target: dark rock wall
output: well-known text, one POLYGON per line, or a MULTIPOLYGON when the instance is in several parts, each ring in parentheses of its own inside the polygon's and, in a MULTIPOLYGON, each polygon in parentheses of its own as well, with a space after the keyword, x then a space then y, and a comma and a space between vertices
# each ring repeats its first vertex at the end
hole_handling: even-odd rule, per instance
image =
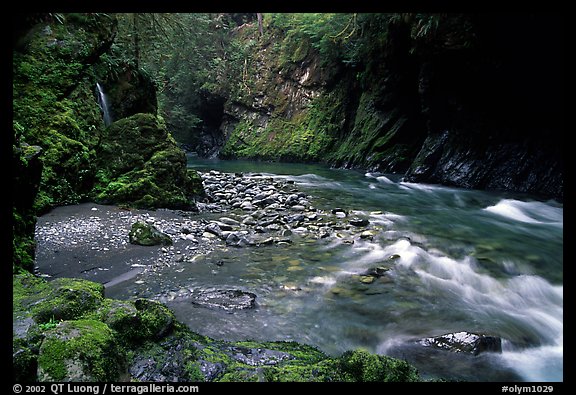
MULTIPOLYGON (((408 181, 446 184, 460 187, 525 192, 547 198, 563 199, 563 84, 563 21, 555 14, 440 14, 430 17, 410 14, 403 18, 389 19, 385 40, 373 45, 362 62, 352 66, 323 63, 321 55, 307 44, 304 39, 276 50, 275 41, 284 42, 284 36, 271 32, 254 51, 254 59, 248 64, 249 76, 243 83, 241 92, 231 92, 224 103, 218 139, 204 140, 202 151, 228 158, 240 157, 271 160, 328 162, 337 167, 358 168, 403 174, 408 181), (295 47, 301 56, 294 61, 278 62, 292 55, 282 52, 295 47)), ((246 34, 245 40, 257 40, 255 28, 253 35, 246 34)))
POLYGON ((420 74, 420 91, 422 102, 422 111, 427 121, 426 140, 406 175, 406 179, 417 182, 431 182, 473 188, 518 191, 563 200, 563 58, 561 22, 548 16, 520 15, 499 16, 495 15, 480 15, 473 18, 474 34, 474 47, 455 50, 445 47, 422 62, 420 74))

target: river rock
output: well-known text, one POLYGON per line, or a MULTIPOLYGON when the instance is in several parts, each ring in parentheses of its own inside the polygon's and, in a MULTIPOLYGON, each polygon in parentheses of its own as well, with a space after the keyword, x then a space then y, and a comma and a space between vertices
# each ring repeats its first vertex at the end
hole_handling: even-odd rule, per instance
POLYGON ((389 269, 390 268, 383 267, 378 267, 370 268, 364 272, 359 275, 364 276, 371 276, 377 278, 378 278, 384 275, 389 269))
POLYGON ((167 246, 173 244, 172 240, 169 235, 166 234, 157 229, 154 225, 150 224, 140 221, 138 221, 132 225, 131 229, 129 233, 129 239, 130 243, 138 245, 146 246, 163 245, 167 246))
POLYGON ((261 348, 251 348, 235 346, 228 348, 226 351, 236 360, 252 366, 269 365, 275 365, 285 360, 294 359, 292 355, 286 352, 261 348))
POLYGON ((222 309, 228 311, 241 310, 253 308, 256 306, 256 295, 253 293, 234 289, 236 290, 214 290, 202 291, 192 295, 192 303, 204 307, 222 309))
POLYGON ((204 228, 204 232, 209 233, 210 233, 219 237, 223 236, 222 235, 222 230, 218 224, 214 223, 210 223, 204 228))
POLYGON ((443 350, 460 353, 466 353, 474 355, 477 355, 484 352, 494 352, 501 353, 502 351, 501 338, 499 337, 462 331, 462 332, 451 333, 419 340, 418 343, 426 347, 431 347, 443 350))
POLYGON ((351 219, 350 219, 349 223, 354 226, 360 227, 364 227, 368 225, 369 224, 369 220, 364 218, 355 217, 351 219))
POLYGON ((360 235, 360 238, 363 239, 368 239, 372 240, 374 238, 375 234, 374 232, 370 230, 365 230, 367 231, 363 231, 360 235))
POLYGON ((230 233, 226 238, 226 244, 230 246, 239 247, 244 247, 249 245, 251 243, 247 239, 241 236, 236 233, 230 233))

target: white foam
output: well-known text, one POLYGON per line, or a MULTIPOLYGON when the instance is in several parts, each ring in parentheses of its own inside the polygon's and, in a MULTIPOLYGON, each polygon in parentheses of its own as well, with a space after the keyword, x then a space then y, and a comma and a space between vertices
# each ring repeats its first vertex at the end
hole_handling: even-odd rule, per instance
POLYGON ((379 176, 375 178, 380 182, 388 184, 394 184, 394 181, 385 176, 379 176))
POLYGON ((511 199, 502 199, 495 205, 487 207, 483 210, 520 222, 539 224, 549 224, 563 226, 563 208, 555 207, 543 202, 527 202, 511 199))
POLYGON ((537 382, 559 382, 563 381, 563 347, 561 343, 557 345, 549 345, 515 351, 508 351, 504 350, 501 357, 505 365, 513 369, 521 375, 526 381, 537 382))
MULTIPOLYGON (((451 308, 459 308, 472 314, 477 318, 485 322, 494 322, 496 331, 498 323, 512 322, 537 337, 543 346, 507 354, 508 361, 520 361, 517 368, 525 377, 536 381, 549 376, 549 369, 545 361, 541 361, 538 357, 550 358, 550 363, 560 366, 560 376, 562 369, 561 361, 563 332, 563 286, 554 285, 539 276, 522 274, 506 279, 497 279, 487 274, 478 272, 476 266, 476 261, 470 257, 456 260, 446 256, 434 256, 419 247, 411 245, 408 240, 400 240, 384 249, 383 255, 396 254, 400 256, 395 267, 404 272, 399 275, 408 274, 407 270, 418 275, 423 285, 429 289, 432 294, 441 295, 454 302, 451 308)), ((504 338, 507 333, 501 333, 504 338)))

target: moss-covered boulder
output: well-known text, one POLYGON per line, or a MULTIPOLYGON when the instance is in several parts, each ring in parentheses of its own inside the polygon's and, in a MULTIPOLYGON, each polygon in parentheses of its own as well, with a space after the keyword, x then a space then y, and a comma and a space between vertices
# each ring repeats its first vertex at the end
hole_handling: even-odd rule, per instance
POLYGON ((96 201, 109 204, 127 204, 135 207, 148 208, 171 208, 188 209, 195 208, 191 198, 203 191, 195 189, 199 186, 191 180, 185 154, 177 145, 161 119, 152 114, 137 114, 115 122, 103 132, 101 143, 97 150, 98 164, 99 171, 96 176, 96 183, 93 194, 96 201))
POLYGON ((154 225, 148 224, 144 222, 138 221, 132 225, 131 229, 129 233, 129 239, 130 243, 145 246, 164 245, 166 246, 174 244, 170 236, 158 230, 154 225))
POLYGON ((149 340, 156 340, 162 338, 171 331, 176 320, 172 312, 165 306, 158 302, 145 299, 138 299, 133 302, 118 301, 113 300, 103 306, 98 315, 109 327, 117 332, 120 339, 128 343, 140 343, 149 340))
POLYGON ((63 322, 56 327, 46 332, 44 340, 39 350, 38 363, 38 381, 116 381, 120 377, 123 367, 122 354, 112 330, 102 322, 94 320, 77 320, 63 322))
POLYGON ((415 367, 402 360, 381 355, 373 354, 365 350, 361 350, 350 351, 343 354, 340 358, 340 369, 346 381, 365 382, 407 382, 420 381, 419 375, 415 367))
POLYGON ((67 320, 79 318, 86 313, 95 309, 102 303, 104 296, 104 289, 103 285, 86 280, 78 279, 60 278, 49 283, 51 290, 47 297, 31 307, 35 321, 40 323, 44 323, 53 320, 67 320))

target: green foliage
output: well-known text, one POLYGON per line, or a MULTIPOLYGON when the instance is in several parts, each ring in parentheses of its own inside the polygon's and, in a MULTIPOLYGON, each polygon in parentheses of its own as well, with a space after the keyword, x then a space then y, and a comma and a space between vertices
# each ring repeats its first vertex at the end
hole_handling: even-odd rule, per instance
POLYGON ((53 316, 48 322, 42 323, 38 325, 40 330, 45 331, 55 328, 59 325, 59 323, 63 322, 63 320, 56 320, 53 316))
POLYGON ((88 192, 93 174, 93 148, 97 141, 95 131, 101 124, 99 109, 88 79, 88 66, 95 54, 110 44, 114 33, 114 21, 110 17, 99 14, 51 14, 31 31, 25 48, 14 52, 13 63, 13 122, 16 141, 42 147, 42 176, 39 193, 34 208, 37 213, 59 204, 77 203, 88 192))

